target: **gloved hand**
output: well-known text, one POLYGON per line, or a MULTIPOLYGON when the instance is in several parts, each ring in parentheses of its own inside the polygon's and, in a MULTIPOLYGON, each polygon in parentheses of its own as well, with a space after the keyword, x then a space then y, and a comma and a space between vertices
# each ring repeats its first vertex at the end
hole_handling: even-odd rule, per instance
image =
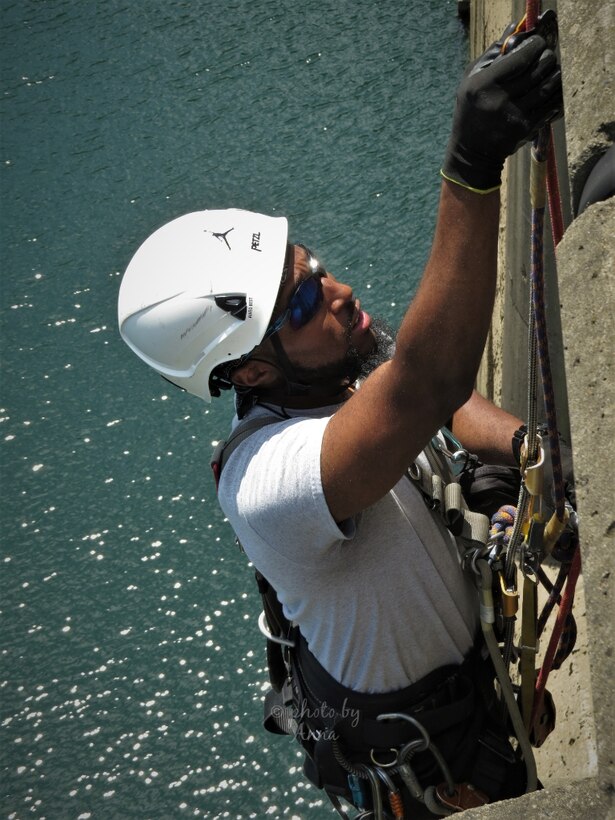
POLYGON ((464 187, 480 192, 486 193, 499 187, 505 159, 536 134, 540 128, 560 116, 563 109, 561 74, 554 52, 546 47, 545 40, 537 34, 526 37, 505 54, 501 53, 502 43, 515 28, 514 23, 505 30, 500 39, 469 67, 458 89, 452 130, 442 170, 442 176, 464 187))

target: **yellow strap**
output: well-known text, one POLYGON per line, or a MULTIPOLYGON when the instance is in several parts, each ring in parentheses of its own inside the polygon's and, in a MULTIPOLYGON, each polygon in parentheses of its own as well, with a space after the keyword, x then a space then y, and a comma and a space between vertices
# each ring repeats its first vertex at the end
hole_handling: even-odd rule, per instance
POLYGON ((502 45, 500 49, 500 54, 505 54, 507 50, 510 39, 514 36, 521 32, 525 31, 526 26, 527 14, 525 14, 516 26, 513 32, 507 36, 502 45))
POLYGON ((559 520, 556 513, 553 514, 545 526, 544 537, 544 548, 547 554, 551 554, 552 551, 560 536, 564 530, 569 520, 569 512, 567 507, 565 506, 563 520, 559 520))
POLYGON ((537 635, 537 584, 525 574, 523 589, 522 614, 521 645, 520 667, 521 675, 521 711, 526 730, 529 735, 533 705, 536 675, 537 635))
POLYGON ((470 191, 478 194, 483 195, 491 193, 500 189, 501 184, 487 189, 481 189, 475 188, 449 176, 445 174, 443 168, 439 171, 441 175, 444 179, 470 191))

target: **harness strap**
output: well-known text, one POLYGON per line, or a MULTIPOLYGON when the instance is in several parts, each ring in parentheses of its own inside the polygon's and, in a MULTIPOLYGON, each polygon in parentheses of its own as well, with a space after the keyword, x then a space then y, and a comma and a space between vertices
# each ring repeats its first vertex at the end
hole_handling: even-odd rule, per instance
MULTIPOLYGON (((452 664, 441 667, 431 672, 419 681, 394 692, 378 693, 358 692, 343 685, 330 675, 309 649, 304 637, 299 634, 294 655, 294 666, 298 667, 305 690, 304 694, 313 705, 325 704, 343 716, 345 707, 351 706, 360 711, 363 718, 375 722, 378 715, 384 712, 395 712, 406 707, 425 712, 430 709, 436 709, 448 700, 444 691, 445 684, 459 672, 460 666, 452 664)), ((379 723, 380 730, 385 728, 379 723)))
MULTIPOLYGON (((380 695, 353 692, 335 681, 311 654, 299 632, 285 617, 274 590, 265 578, 257 572, 256 576, 269 629, 275 637, 294 635, 295 649, 284 649, 277 643, 267 640, 268 667, 273 688, 265 698, 265 727, 272 732, 294 735, 307 752, 304 770, 309 779, 327 792, 335 806, 335 794, 349 798, 348 774, 334 757, 332 738, 320 734, 322 729, 332 729, 353 755, 384 754, 422 737, 421 732, 405 720, 378 721, 378 714, 399 711, 415 715, 426 731, 445 744, 446 753, 467 769, 467 752, 475 748, 471 777, 473 784, 497 797, 514 758, 505 729, 494 731, 489 725, 490 702, 494 695, 491 675, 489 686, 480 680, 487 677, 486 668, 475 666, 476 653, 472 653, 472 662, 435 670, 417 683, 397 692, 380 695), (325 705, 335 707, 332 719, 312 721, 311 712, 324 717, 325 705), (360 721, 356 721, 356 710, 362 707, 360 721), (353 713, 343 712, 352 703, 353 713)), ((436 473, 447 467, 443 453, 435 453, 429 445, 426 449, 428 462, 434 472, 431 480, 419 469, 409 472, 430 507, 437 510, 442 521, 455 536, 461 551, 484 546, 489 536, 489 518, 468 509, 458 483, 454 481, 444 482, 436 473)), ((224 465, 236 448, 256 430, 281 420, 277 417, 263 416, 245 422, 237 427, 226 442, 220 442, 213 453, 211 463, 217 485, 224 465)), ((429 752, 417 754, 418 775, 433 778, 438 768, 429 752)), ((451 471, 446 469, 445 474, 452 479, 451 471)))
POLYGON ((223 467, 237 447, 254 432, 270 424, 280 422, 280 418, 269 416, 260 416, 237 426, 228 439, 218 442, 212 453, 210 464, 212 468, 217 488, 218 486, 223 467))
POLYGON ((408 477, 419 490, 429 507, 438 511, 446 527, 458 540, 461 553, 465 554, 468 550, 484 546, 489 538, 490 519, 484 514, 470 510, 463 496, 461 486, 457 481, 444 481, 437 472, 442 470, 441 453, 436 453, 431 443, 424 450, 432 473, 431 477, 427 476, 418 463, 414 463, 407 473, 408 477))
POLYGON ((536 674, 536 659, 538 648, 536 625, 537 607, 537 585, 531 577, 524 575, 522 608, 521 655, 520 659, 521 677, 521 711, 526 731, 530 733, 536 674))
MULTIPOLYGON (((496 700, 491 663, 484 660, 476 647, 460 666, 451 665, 435 670, 420 681, 396 692, 377 694, 355 692, 344 687, 329 675, 310 652, 304 639, 299 636, 292 658, 295 704, 298 727, 294 733, 307 751, 304 773, 319 789, 351 799, 349 772, 364 770, 366 764, 395 773, 398 768, 389 769, 401 748, 414 741, 420 742, 424 735, 415 725, 404 719, 377 720, 379 714, 400 712, 415 718, 440 750, 460 782, 468 781, 495 800, 502 795, 507 781, 516 778, 521 792, 524 778, 509 742, 507 729, 496 716, 496 700)), ((432 751, 426 750, 413 754, 412 768, 421 782, 438 784, 442 776, 432 751)), ((406 794, 404 800, 410 800, 412 811, 419 806, 406 794)))

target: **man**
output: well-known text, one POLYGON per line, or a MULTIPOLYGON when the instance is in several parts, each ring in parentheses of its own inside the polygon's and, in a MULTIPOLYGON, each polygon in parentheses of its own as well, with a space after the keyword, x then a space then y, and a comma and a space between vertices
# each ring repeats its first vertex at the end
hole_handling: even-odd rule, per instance
MULTIPOLYGON (((219 486, 219 500, 251 561, 274 588, 287 618, 300 632, 289 666, 316 718, 308 750, 313 781, 360 804, 375 806, 374 771, 389 787, 405 784, 403 799, 416 816, 430 816, 435 786, 445 778, 428 749, 415 747, 420 785, 389 781, 382 750, 398 755, 393 743, 378 737, 372 744, 342 747, 319 742, 318 731, 328 728, 324 706, 333 703, 339 717, 346 702, 367 717, 406 710, 437 738, 456 783, 477 783, 491 800, 522 793, 526 783, 492 707, 491 674, 473 650, 478 630, 476 594, 471 578, 463 572, 456 543, 426 505, 419 487, 406 474, 430 476, 434 465, 423 451, 439 429, 452 420, 452 431, 467 449, 488 462, 514 465, 511 442, 520 420, 494 407, 472 390, 490 322, 495 291, 500 177, 505 158, 561 112, 561 79, 555 56, 535 34, 504 55, 499 40, 470 68, 460 86, 452 132, 442 170, 443 182, 433 247, 422 280, 392 345, 388 334, 378 329, 350 288, 325 269, 306 246, 287 243, 287 220, 239 211, 205 211, 177 218, 147 239, 129 265, 120 292, 119 317, 122 336, 136 353, 170 381, 207 400, 232 386, 237 396, 236 428, 259 416, 271 420, 248 435, 227 459, 219 486), (444 710, 457 713, 441 724, 431 718, 444 710), (350 796, 353 776, 364 780, 350 796)), ((399 734, 401 744, 426 738, 411 725, 412 735, 399 734)))

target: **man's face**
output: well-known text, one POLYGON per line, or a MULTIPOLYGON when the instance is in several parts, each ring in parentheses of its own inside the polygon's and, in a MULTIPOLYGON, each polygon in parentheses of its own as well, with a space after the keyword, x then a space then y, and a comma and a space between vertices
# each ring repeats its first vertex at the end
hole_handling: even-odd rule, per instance
MULTIPOLYGON (((389 357, 389 350, 390 336, 382 332, 367 313, 362 310, 350 287, 338 281, 328 271, 320 280, 323 298, 314 316, 302 327, 295 329, 287 322, 279 331, 279 339, 293 367, 293 375, 296 380, 310 384, 324 379, 339 380, 339 384, 351 382, 389 357)), ((285 309, 298 285, 313 272, 306 249, 295 245, 292 272, 281 287, 277 314, 285 309)))

